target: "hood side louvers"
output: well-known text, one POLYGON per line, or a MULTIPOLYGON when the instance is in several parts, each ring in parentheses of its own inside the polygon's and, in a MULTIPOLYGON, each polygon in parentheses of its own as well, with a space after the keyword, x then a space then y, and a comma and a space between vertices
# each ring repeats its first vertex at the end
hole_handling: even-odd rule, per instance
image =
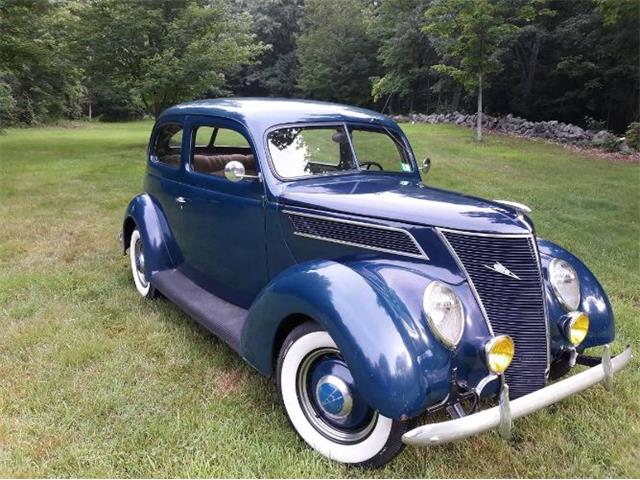
POLYGON ((304 213, 285 211, 293 226, 295 235, 373 250, 417 258, 428 259, 428 257, 411 234, 405 230, 397 228, 316 215, 304 213))

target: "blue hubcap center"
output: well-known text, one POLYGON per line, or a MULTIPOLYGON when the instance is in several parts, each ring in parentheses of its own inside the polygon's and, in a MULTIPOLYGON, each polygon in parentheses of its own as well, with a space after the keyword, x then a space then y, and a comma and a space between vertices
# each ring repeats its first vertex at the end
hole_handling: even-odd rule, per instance
POLYGON ((332 375, 327 375, 321 379, 317 386, 316 393, 319 405, 327 414, 339 417, 343 417, 351 413, 352 407, 352 400, 349 388, 344 381, 339 378, 332 375))

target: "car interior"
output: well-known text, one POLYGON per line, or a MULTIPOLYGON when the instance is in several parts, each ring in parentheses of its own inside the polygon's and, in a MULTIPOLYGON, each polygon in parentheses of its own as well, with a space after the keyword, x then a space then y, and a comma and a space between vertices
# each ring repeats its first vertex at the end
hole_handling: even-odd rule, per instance
POLYGON ((246 139, 239 133, 228 129, 213 127, 197 127, 194 131, 194 146, 192 154, 192 168, 196 172, 219 176, 224 176, 224 170, 227 163, 231 161, 237 161, 243 164, 247 175, 256 175, 255 157, 246 139))

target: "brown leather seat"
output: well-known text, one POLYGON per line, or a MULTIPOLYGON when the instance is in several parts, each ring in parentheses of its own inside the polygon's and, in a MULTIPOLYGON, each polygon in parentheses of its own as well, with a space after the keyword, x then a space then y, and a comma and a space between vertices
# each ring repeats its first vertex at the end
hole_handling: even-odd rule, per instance
POLYGON ((227 163, 231 161, 237 161, 243 164, 248 175, 255 173, 255 160, 252 154, 247 155, 239 154, 215 155, 205 155, 197 154, 193 156, 193 167, 195 172, 204 173, 215 175, 224 175, 224 169, 227 163))

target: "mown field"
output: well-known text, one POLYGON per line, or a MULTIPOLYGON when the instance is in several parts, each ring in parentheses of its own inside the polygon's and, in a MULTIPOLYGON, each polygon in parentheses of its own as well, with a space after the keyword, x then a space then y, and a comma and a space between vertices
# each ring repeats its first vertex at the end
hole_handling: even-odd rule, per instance
MULTIPOLYGON (((616 379, 613 394, 599 387, 517 422, 515 440, 507 444, 492 432, 460 443, 429 449, 407 449, 396 461, 380 471, 363 471, 334 464, 307 448, 292 431, 279 404, 274 382, 258 375, 235 354, 166 301, 143 301, 132 286, 127 259, 119 254, 117 238, 124 209, 131 197, 141 190, 150 122, 119 124, 79 124, 74 127, 11 130, 0 136, 0 476, 163 477, 301 477, 514 477, 640 477, 640 377, 638 359, 616 379)), ((434 163, 426 183, 492 198, 512 199, 531 205, 539 233, 569 248, 591 266, 609 293, 617 315, 618 335, 615 351, 632 342, 637 352, 640 335, 640 166, 616 164, 575 154, 561 147, 489 134, 484 145, 475 145, 472 131, 451 126, 405 125, 419 159, 429 154, 434 163)))

